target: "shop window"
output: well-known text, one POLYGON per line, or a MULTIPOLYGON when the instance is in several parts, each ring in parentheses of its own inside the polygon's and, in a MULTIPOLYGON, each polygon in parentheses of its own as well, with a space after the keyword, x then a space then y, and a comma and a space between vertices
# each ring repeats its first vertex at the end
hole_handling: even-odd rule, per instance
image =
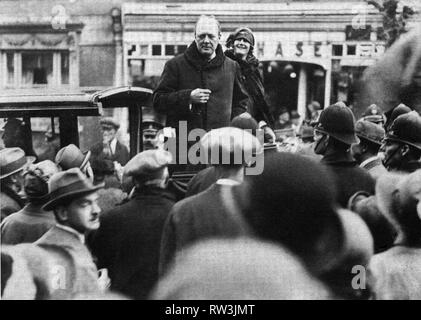
POLYGON ((332 56, 342 56, 343 54, 343 46, 342 44, 340 45, 332 45, 332 56))
POLYGON ((162 52, 162 48, 161 45, 152 45, 152 55, 155 56, 161 56, 162 52))
POLYGON ((140 45, 140 55, 148 55, 149 51, 148 53, 149 49, 148 51, 149 48, 149 45, 140 45))

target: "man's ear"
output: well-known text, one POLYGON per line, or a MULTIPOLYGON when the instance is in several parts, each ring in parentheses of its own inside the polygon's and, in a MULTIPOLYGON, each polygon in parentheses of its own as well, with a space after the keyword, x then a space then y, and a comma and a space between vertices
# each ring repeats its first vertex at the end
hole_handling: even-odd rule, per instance
POLYGON ((55 213, 57 218, 58 221, 59 219, 59 222, 66 221, 68 220, 68 213, 67 208, 63 206, 60 206, 55 209, 55 213))

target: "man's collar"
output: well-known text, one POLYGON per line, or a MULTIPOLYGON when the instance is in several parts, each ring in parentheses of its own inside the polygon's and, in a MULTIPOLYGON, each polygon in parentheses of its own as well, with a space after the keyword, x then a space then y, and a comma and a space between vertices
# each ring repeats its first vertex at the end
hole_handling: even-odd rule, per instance
POLYGON ((74 229, 68 226, 63 225, 59 223, 56 223, 56 227, 57 227, 61 229, 71 233, 78 237, 79 240, 84 244, 85 244, 85 236, 74 229))
POLYGON ((223 179, 218 179, 216 182, 216 184, 221 185, 229 186, 233 186, 240 185, 240 182, 237 181, 232 179, 222 178, 223 179))
POLYGON ((205 60, 198 50, 194 40, 187 49, 184 54, 186 60, 196 68, 206 70, 218 67, 222 65, 225 59, 225 56, 223 52, 220 43, 215 50, 216 56, 208 62, 206 58, 205 60))

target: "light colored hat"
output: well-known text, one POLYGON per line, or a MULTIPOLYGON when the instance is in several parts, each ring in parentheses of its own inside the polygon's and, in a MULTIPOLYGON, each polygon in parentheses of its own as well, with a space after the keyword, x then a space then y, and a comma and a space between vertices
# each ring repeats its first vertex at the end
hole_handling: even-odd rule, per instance
POLYGON ((123 174, 126 176, 154 176, 159 175, 162 170, 170 164, 172 160, 172 155, 167 151, 160 149, 153 149, 144 151, 138 154, 133 158, 125 165, 123 174))
POLYGON ((35 157, 29 156, 31 157, 26 157, 24 151, 20 148, 13 147, 15 148, 5 148, 0 151, 0 179, 3 179, 13 174, 23 170, 27 165, 32 163, 35 161, 35 157))
POLYGON ((84 153, 74 144, 69 144, 69 145, 59 150, 55 158, 55 163, 60 166, 63 170, 67 170, 71 168, 83 168, 89 160, 91 154, 91 150, 84 153))
POLYGON ((104 187, 104 184, 93 185, 90 179, 85 176, 80 170, 79 168, 72 168, 65 171, 59 172, 51 177, 48 185, 49 191, 49 195, 50 199, 43 207, 44 210, 49 211, 55 208, 62 201, 69 198, 74 197, 93 192, 99 189, 104 187))
POLYGON ((117 130, 120 128, 120 124, 115 120, 111 117, 105 117, 100 120, 100 126, 106 129, 113 128, 116 130, 117 130))
POLYGON ((239 165, 248 163, 251 159, 253 154, 259 154, 263 152, 263 148, 262 145, 257 138, 247 131, 233 127, 224 127, 222 128, 214 129, 205 134, 200 141, 202 147, 205 152, 204 157, 207 157, 207 163, 214 165, 231 165, 235 164, 239 165))

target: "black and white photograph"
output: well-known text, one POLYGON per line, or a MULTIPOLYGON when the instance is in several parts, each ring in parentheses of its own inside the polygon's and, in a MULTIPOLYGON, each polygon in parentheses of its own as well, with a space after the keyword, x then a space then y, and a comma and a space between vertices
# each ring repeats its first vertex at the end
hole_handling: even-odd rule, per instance
POLYGON ((251 319, 263 311, 262 300, 421 300, 421 0, 156 0, 0 0, 0 138, 1 300, 137 300, 154 304, 155 319, 236 317, 251 319))

